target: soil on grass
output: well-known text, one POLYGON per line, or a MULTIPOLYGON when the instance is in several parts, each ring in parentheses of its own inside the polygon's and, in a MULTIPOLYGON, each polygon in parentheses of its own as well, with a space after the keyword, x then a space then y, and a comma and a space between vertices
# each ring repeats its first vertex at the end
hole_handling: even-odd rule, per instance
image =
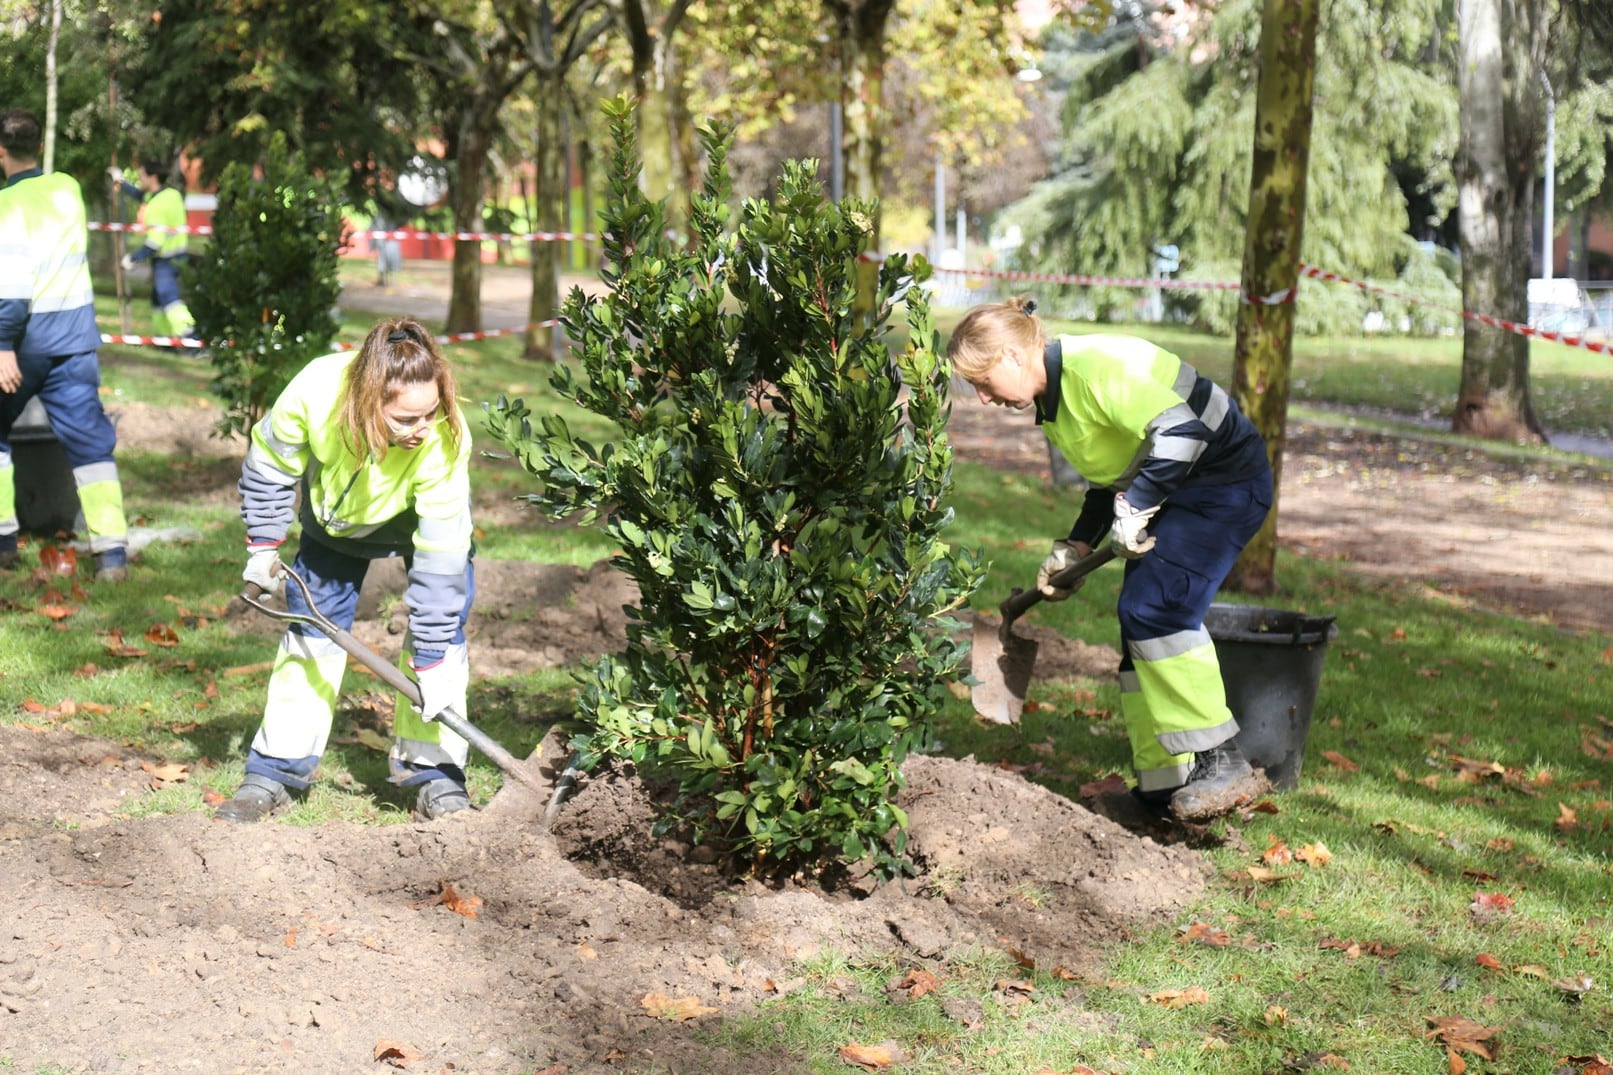
MULTIPOLYGON (((895 954, 904 964, 933 966, 984 947, 1076 972, 1093 967, 1117 938, 1175 915, 1207 882, 1205 859, 1187 843, 1132 831, 1014 774, 966 760, 913 757, 904 796, 918 877, 896 884, 846 877, 834 885, 766 887, 721 876, 707 849, 650 834, 651 793, 627 771, 585 778, 548 831, 538 824, 542 799, 514 785, 473 814, 381 828, 347 824, 228 826, 202 813, 136 817, 158 760, 56 725, 0 724, 0 866, 9 895, 0 911, 0 1059, 23 1071, 369 1072, 758 1072, 757 1059, 734 1056, 699 1032, 799 985, 796 961, 817 951, 895 954)), ((1606 479, 1328 429, 1293 429, 1281 499, 1284 544, 1446 595, 1456 609, 1479 606, 1545 619, 1571 629, 1613 631, 1613 497, 1606 479)), ((585 569, 480 560, 472 669, 481 677, 576 662, 619 648, 631 585, 604 566, 585 569)), ((239 446, 191 436, 198 424, 190 412, 125 407, 118 427, 123 446, 201 456, 196 495, 230 497, 239 446)), ((1027 419, 958 399, 952 428, 962 456, 1045 474, 1046 449, 1027 419)), ((373 571, 355 634, 378 650, 396 652, 400 574, 373 571)), ((1026 623, 1042 643, 1038 676, 1112 674, 1115 651, 1071 642, 1026 623)), ((275 625, 243 612, 234 623, 272 643, 275 625)), ((803 1061, 779 1054, 765 1070, 805 1071, 803 1061)), ((552 780, 559 752, 549 746, 543 769, 552 780)))

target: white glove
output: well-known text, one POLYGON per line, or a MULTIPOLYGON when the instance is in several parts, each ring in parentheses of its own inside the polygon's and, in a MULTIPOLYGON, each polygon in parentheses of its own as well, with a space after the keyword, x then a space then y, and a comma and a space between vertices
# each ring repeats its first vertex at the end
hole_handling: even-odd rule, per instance
POLYGON ((249 553, 247 563, 242 575, 243 581, 256 586, 266 594, 273 594, 278 592, 283 584, 283 573, 285 568, 279 556, 278 545, 272 546, 249 546, 249 553))
POLYGON ((121 268, 125 271, 131 271, 134 267, 135 263, 132 254, 125 254, 120 261, 121 268))
POLYGON ((444 657, 431 664, 421 666, 418 657, 411 659, 411 668, 415 673, 421 695, 420 713, 426 721, 433 720, 447 709, 463 716, 468 688, 469 670, 467 655, 462 647, 450 647, 444 657))
POLYGON ((1116 494, 1114 502, 1114 518, 1111 529, 1111 541, 1118 555, 1127 559, 1138 559, 1154 547, 1157 539, 1146 530, 1151 518, 1160 510, 1158 506, 1142 510, 1136 509, 1125 499, 1124 494, 1116 494))
POLYGON ((124 177, 124 172, 119 166, 108 166, 107 174, 111 181, 115 183, 121 183, 124 177))
POLYGON ((1060 540, 1053 543, 1051 551, 1044 560, 1038 571, 1036 583, 1038 589, 1047 601, 1063 601, 1073 594, 1085 583, 1085 575, 1067 588, 1059 588, 1051 585, 1050 580, 1053 575, 1075 564, 1082 556, 1076 544, 1067 540, 1060 540))

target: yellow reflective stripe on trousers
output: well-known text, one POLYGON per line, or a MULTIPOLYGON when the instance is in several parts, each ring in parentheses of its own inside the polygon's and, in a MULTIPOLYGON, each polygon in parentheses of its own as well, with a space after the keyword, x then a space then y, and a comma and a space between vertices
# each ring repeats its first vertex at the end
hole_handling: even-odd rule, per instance
POLYGON ((1139 687, 1148 700, 1149 724, 1163 751, 1179 754, 1205 750, 1234 735, 1238 727, 1226 703, 1224 687, 1214 646, 1207 630, 1201 628, 1159 638, 1128 643, 1139 687))
MULTIPOLYGON (((414 705, 399 692, 395 697, 394 720, 395 741, 391 753, 393 763, 401 762, 416 768, 425 768, 448 763, 463 769, 468 760, 469 747, 467 742, 455 732, 438 722, 425 720, 414 705)), ((468 661, 468 648, 463 644, 450 644, 445 651, 444 660, 464 662, 468 661)), ((399 659, 399 667, 407 673, 415 642, 410 635, 399 659)), ((457 713, 465 714, 468 708, 466 696, 461 696, 454 707, 457 713)))
POLYGON ((127 542, 127 525, 121 487, 115 463, 101 462, 74 468, 74 478, 87 532, 93 552, 102 552, 112 548, 124 546, 127 542))
POLYGON ((1121 672, 1120 677, 1120 703, 1122 716, 1131 743, 1133 766, 1137 776, 1139 790, 1146 792, 1176 788, 1186 783, 1193 759, 1192 753, 1172 754, 1163 747, 1158 739, 1152 713, 1135 672, 1121 672))
POLYGON ((347 656, 335 643, 321 635, 302 636, 289 631, 283 637, 269 681, 264 715, 252 747, 268 757, 297 760, 323 755, 328 736, 346 665, 347 656))

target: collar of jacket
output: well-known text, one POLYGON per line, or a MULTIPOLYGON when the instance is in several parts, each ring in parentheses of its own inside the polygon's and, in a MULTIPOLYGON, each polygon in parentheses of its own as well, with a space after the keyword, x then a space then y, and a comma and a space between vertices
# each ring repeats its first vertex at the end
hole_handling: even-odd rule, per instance
POLYGON ((1042 395, 1036 398, 1035 423, 1041 425, 1056 419, 1061 393, 1060 389, 1062 374, 1062 341, 1056 337, 1046 343, 1044 347, 1044 361, 1046 369, 1046 386, 1042 395))

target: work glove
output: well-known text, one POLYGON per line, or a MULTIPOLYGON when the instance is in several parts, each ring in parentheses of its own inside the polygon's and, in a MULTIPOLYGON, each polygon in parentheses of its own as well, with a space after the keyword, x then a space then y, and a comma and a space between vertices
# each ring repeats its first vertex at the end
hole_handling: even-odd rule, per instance
POLYGON ((429 722, 446 710, 452 710, 459 714, 464 707, 468 687, 469 665, 462 651, 446 654, 417 654, 411 658, 410 666, 415 675, 421 693, 420 715, 429 722))
POLYGON ((285 569, 278 552, 279 546, 275 545, 249 546, 247 563, 242 575, 244 581, 257 587, 269 595, 277 593, 283 585, 283 573, 285 569))
POLYGON ((1124 494, 1116 494, 1114 502, 1114 518, 1111 529, 1111 541, 1118 555, 1126 559, 1138 559, 1154 547, 1157 539, 1147 531, 1147 525, 1160 508, 1136 509, 1126 500, 1124 494))
POLYGON ((1050 552, 1038 570, 1036 585, 1047 601, 1063 601, 1073 594, 1085 583, 1085 575, 1066 588, 1056 587, 1049 582, 1053 575, 1073 565, 1082 558, 1081 550, 1075 543, 1067 540, 1054 541, 1050 552))
POLYGON ((119 167, 114 165, 107 168, 107 174, 110 180, 114 183, 121 183, 124 177, 124 171, 119 167))
POLYGON ((125 271, 131 271, 134 267, 136 263, 132 254, 124 254, 120 261, 120 267, 125 271))

